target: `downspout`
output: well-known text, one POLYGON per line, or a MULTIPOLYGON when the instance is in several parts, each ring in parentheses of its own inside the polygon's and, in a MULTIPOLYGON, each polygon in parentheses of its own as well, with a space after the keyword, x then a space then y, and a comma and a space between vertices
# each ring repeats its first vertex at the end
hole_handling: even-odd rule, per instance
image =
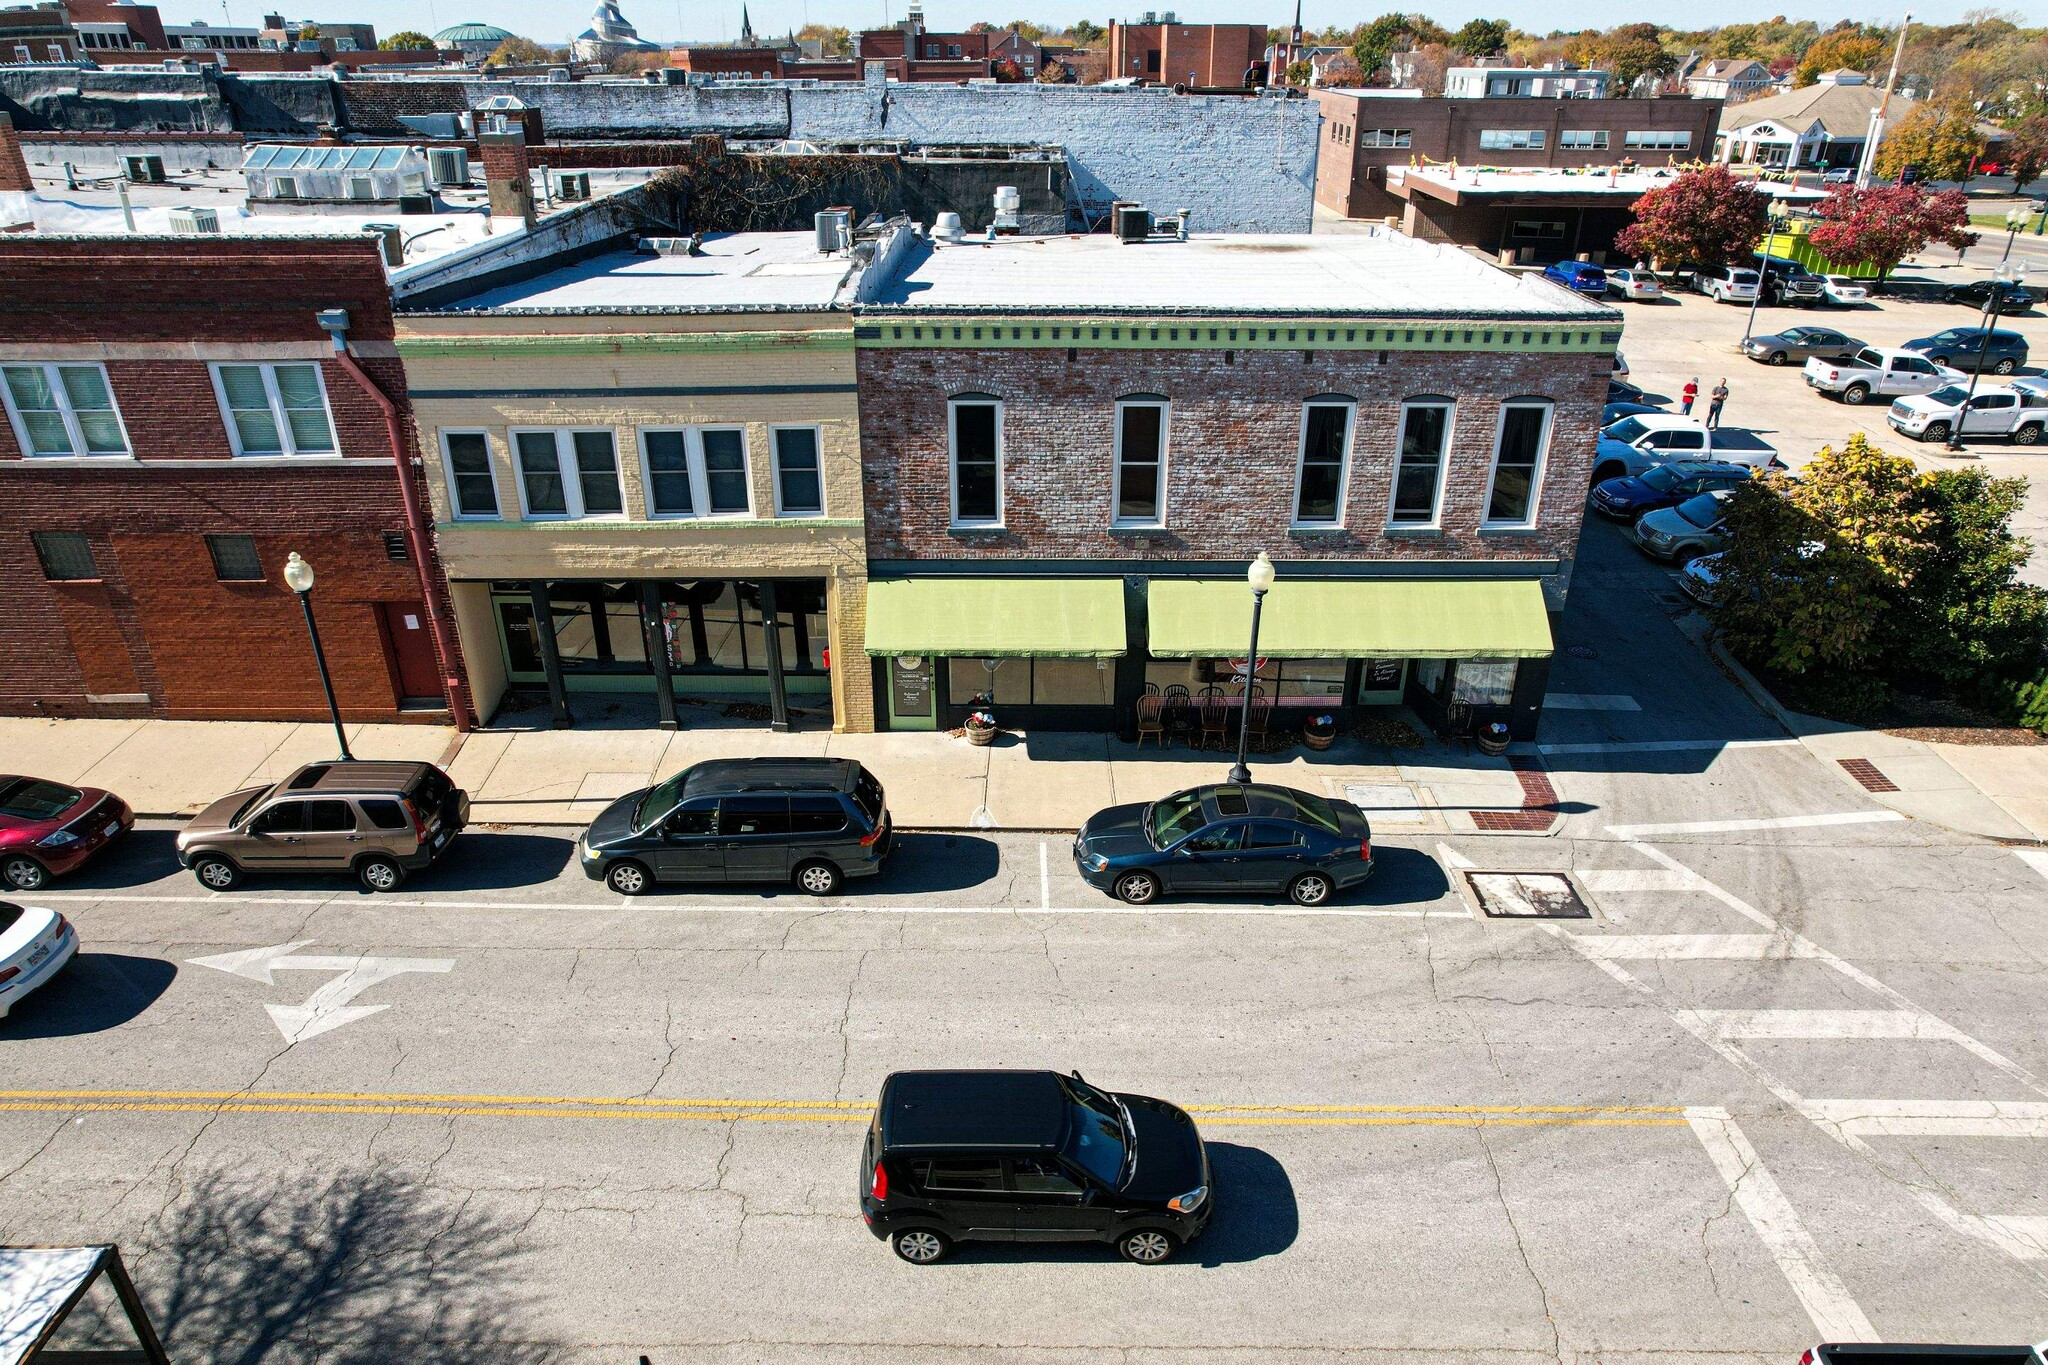
POLYGON ((451 664, 458 655, 430 575, 427 529, 414 481, 402 419, 395 403, 361 366, 346 344, 347 315, 344 310, 323 310, 318 319, 333 340, 336 360, 381 410, 385 420, 404 508, 406 541, 421 588, 423 607, 443 675, 442 679, 458 733, 468 733, 474 729, 474 712, 466 681, 451 664))

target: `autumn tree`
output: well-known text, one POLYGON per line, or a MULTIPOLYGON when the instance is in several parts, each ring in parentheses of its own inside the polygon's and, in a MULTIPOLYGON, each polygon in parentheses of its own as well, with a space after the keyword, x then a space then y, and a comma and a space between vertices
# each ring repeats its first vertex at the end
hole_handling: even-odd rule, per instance
POLYGON ((1629 95, 1638 80, 1647 77, 1666 77, 1677 71, 1678 57, 1663 46, 1657 26, 1650 23, 1635 23, 1620 26, 1590 40, 1584 47, 1585 60, 1590 64, 1613 73, 1610 95, 1618 97, 1629 95))
POLYGON ((1321 78, 1322 86, 1330 88, 1358 88, 1364 85, 1364 75, 1355 59, 1347 52, 1341 52, 1333 55, 1325 62, 1321 78))
POLYGON ((1888 46, 1883 36, 1867 34, 1851 26, 1830 31, 1809 46, 1793 68, 1795 85, 1801 87, 1813 84, 1822 73, 1839 69, 1868 71, 1888 56, 1888 46))
POLYGON ((544 65, 554 61, 552 52, 533 40, 515 35, 502 41, 484 62, 485 67, 544 65))
POLYGON ((1815 211, 1819 220, 1807 235, 1811 247, 1837 266, 1869 265, 1878 269, 1877 287, 1881 292, 1891 271, 1904 259, 1932 244, 1961 249, 1977 241, 1977 234, 1968 230, 1968 203, 1962 189, 1931 192, 1918 185, 1874 184, 1866 189, 1838 185, 1815 211))
POLYGON ((1616 246, 1623 254, 1658 262, 1661 268, 1711 269, 1749 256, 1768 228, 1766 197, 1733 175, 1725 165, 1716 165, 1683 173, 1670 183, 1647 192, 1631 206, 1634 221, 1617 235, 1616 246))
POLYGON ((2038 113, 2023 117, 2009 129, 2010 137, 2001 150, 2000 155, 2007 171, 2013 178, 2015 191, 2022 191, 2048 168, 2048 114, 2038 113))
POLYGON ((1448 70, 1454 63, 1453 55, 1445 44, 1430 43, 1416 47, 1408 54, 1404 73, 1406 86, 1420 91, 1426 96, 1435 97, 1443 95, 1448 70))
POLYGON ((1384 14, 1354 31, 1350 45, 1352 54, 1368 79, 1378 74, 1392 52, 1418 47, 1430 43, 1448 43, 1451 34, 1425 15, 1395 13, 1384 14))
POLYGON ((828 25, 820 23, 811 23, 804 26, 795 33, 799 41, 814 41, 818 43, 820 56, 850 56, 852 52, 851 32, 845 27, 828 25))
POLYGON ((1080 19, 1068 26, 1068 35, 1079 45, 1085 45, 1101 40, 1107 32, 1104 27, 1086 19, 1080 19))
POLYGON ((1951 182, 1967 181, 1976 158, 1982 154, 1984 144, 1976 131, 1976 113, 1967 103, 1957 100, 1938 104, 1930 102, 1917 106, 1881 141, 1875 165, 1878 177, 1896 180, 1907 166, 1917 166, 1922 179, 1951 182))
POLYGON ((1448 45, 1454 50, 1475 58, 1482 58, 1506 51, 1511 26, 1504 20, 1474 19, 1469 21, 1452 35, 1448 45))
POLYGON ((436 46, 430 37, 417 31, 406 30, 388 36, 378 43, 379 50, 390 51, 402 51, 433 50, 436 46))

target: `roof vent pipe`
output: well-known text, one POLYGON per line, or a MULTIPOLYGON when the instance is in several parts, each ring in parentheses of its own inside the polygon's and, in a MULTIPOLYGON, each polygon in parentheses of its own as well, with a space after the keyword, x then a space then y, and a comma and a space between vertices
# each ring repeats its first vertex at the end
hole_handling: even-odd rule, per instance
POLYGON ((931 235, 935 240, 951 244, 958 244, 965 234, 961 217, 957 212, 945 211, 938 214, 934 222, 931 235))

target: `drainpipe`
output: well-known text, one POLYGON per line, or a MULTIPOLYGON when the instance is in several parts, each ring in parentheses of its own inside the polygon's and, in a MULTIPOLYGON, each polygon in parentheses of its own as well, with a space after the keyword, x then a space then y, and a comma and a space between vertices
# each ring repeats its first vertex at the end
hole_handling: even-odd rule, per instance
POLYGON ((430 577, 428 532, 414 481, 403 424, 396 405, 363 368, 347 347, 346 334, 348 323, 346 310, 322 310, 317 320, 333 339, 335 358, 383 412, 404 507, 406 542, 421 586, 423 607, 443 673, 443 681, 458 733, 469 733, 474 727, 472 703, 465 680, 451 664, 456 657, 455 644, 430 577))

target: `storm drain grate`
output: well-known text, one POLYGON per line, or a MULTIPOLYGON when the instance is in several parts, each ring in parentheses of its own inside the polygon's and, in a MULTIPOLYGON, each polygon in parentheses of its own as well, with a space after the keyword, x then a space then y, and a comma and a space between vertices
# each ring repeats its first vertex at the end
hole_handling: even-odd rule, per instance
POLYGON ((1467 871, 1464 875, 1484 914, 1494 918, 1590 918, 1590 912, 1568 876, 1554 873, 1528 873, 1467 871))
POLYGON ((1876 793, 1898 792, 1900 788, 1880 771, 1869 759, 1838 759, 1841 767, 1866 790, 1876 793))

